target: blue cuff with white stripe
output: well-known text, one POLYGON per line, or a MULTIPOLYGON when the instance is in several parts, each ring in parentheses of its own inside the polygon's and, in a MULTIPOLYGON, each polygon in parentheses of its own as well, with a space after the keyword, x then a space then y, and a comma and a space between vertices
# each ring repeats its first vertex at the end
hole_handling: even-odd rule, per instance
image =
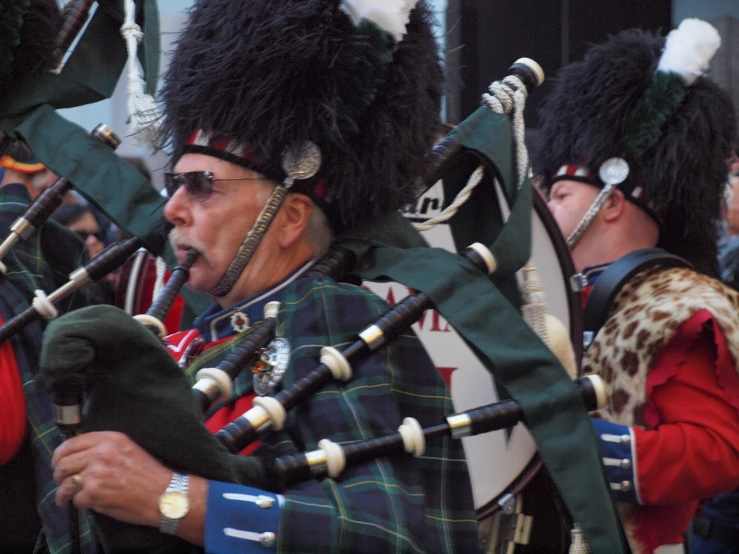
POLYGON ((218 554, 233 553, 266 553, 275 550, 280 517, 280 506, 282 498, 278 495, 250 487, 213 481, 209 481, 209 486, 205 524, 205 552, 218 554))
POLYGON ((609 422, 601 419, 590 418, 594 427, 602 457, 602 460, 611 489, 615 494, 616 499, 621 502, 634 503, 640 503, 636 465, 635 443, 633 433, 630 427, 609 422))

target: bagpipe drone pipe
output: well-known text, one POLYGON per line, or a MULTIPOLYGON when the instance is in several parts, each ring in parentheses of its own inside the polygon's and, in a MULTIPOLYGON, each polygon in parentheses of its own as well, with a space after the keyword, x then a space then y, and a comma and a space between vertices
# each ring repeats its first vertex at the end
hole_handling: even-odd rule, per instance
MULTIPOLYGON (((381 227, 358 229, 337 239, 336 244, 351 251, 357 260, 353 272, 368 280, 394 280, 414 289, 424 302, 417 301, 420 311, 414 317, 422 317, 423 309, 433 304, 456 329, 517 404, 574 519, 580 523, 592 548, 619 552, 623 547, 617 519, 600 467, 600 459, 582 398, 549 350, 521 318, 515 274, 530 257, 532 189, 529 179, 516 180, 516 156, 508 114, 493 113, 486 105, 457 127, 431 157, 427 187, 443 174, 449 199, 457 195, 451 190, 467 179, 477 164, 486 167, 481 184, 474 193, 487 202, 486 206, 500 204, 492 183, 497 177, 510 210, 509 218, 487 215, 475 220, 479 225, 453 227, 456 242, 493 244, 482 252, 474 248, 469 256, 486 267, 482 274, 466 257, 427 248, 401 214, 391 214, 381 227), (585 480, 595 486, 584 492, 576 485, 585 480), (560 443, 546 438, 566 434, 569 440, 560 443)), ((100 330, 89 335, 90 323, 82 321, 88 309, 51 324, 51 335, 44 351, 44 380, 52 393, 78 389, 87 395, 82 430, 117 430, 125 433, 169 467, 214 479, 274 489, 280 484, 264 470, 275 465, 255 458, 236 456, 201 425, 201 404, 194 398, 190 384, 156 338, 125 314, 109 307, 92 308, 116 333, 100 330), (89 331, 84 342, 57 339, 72 330, 71 317, 89 331), (136 359, 147 359, 146 368, 157 366, 157 372, 144 371, 136 359)), ((103 535, 114 536, 115 542, 105 542, 111 551, 142 544, 145 551, 182 551, 183 544, 152 529, 127 526, 100 515, 99 525, 103 535)), ((125 218, 124 228, 151 238, 150 218, 142 217, 147 207, 145 202, 125 218)), ((92 179, 84 192, 109 213, 123 212, 119 199, 107 207, 92 179)), ((460 211, 480 209, 481 202, 468 202, 460 211)), ((366 347, 380 347, 378 341, 361 341, 366 347)), ((119 172, 118 164, 108 163, 111 172, 119 172)), ((397 322, 397 312, 386 321, 397 322)))
MULTIPOLYGON (((56 182, 44 190, 33 202, 21 217, 16 220, 10 228, 10 233, 0 245, 0 260, 4 257, 14 245, 30 236, 41 224, 47 220, 56 209, 62 204, 65 194, 72 189, 72 183, 64 177, 60 177, 56 182)), ((117 149, 122 140, 106 125, 100 124, 90 133, 93 137, 113 150, 117 149)))
MULTIPOLYGON (((61 301, 94 283, 120 268, 138 250, 145 245, 139 237, 132 237, 110 245, 92 260, 68 274, 69 280, 48 294, 43 289, 36 289, 30 306, 5 319, 0 328, 0 343, 4 342, 32 323, 47 318, 57 317, 59 311, 55 305, 60 305, 61 301)), ((66 178, 62 177, 44 190, 11 225, 7 236, 0 246, 0 259, 19 243, 27 239, 47 222, 52 213, 62 204, 64 195, 74 186, 66 178)), ((189 269, 200 254, 194 249, 187 253, 185 260, 174 269, 167 285, 147 313, 136 317, 162 339, 167 334, 163 322, 176 297, 189 277, 189 269)), ((100 124, 90 134, 114 151, 121 142, 117 135, 104 124, 100 124)), ((69 248, 68 244, 59 243, 56 248, 69 248)), ((0 270, 5 274, 6 266, 0 261, 0 270)), ((49 254, 44 254, 44 258, 49 258, 49 254)))

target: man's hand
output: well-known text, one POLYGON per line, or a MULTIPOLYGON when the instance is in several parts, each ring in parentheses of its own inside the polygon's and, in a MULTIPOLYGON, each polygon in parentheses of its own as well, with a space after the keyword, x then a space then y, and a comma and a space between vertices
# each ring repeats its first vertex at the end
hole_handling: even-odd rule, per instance
POLYGON ((158 498, 165 490, 174 472, 162 465, 125 435, 117 432, 91 432, 73 438, 63 443, 55 452, 52 462, 55 480, 59 485, 56 496, 56 505, 65 506, 71 499, 78 508, 90 509, 125 522, 159 527, 160 517, 158 506, 158 498))

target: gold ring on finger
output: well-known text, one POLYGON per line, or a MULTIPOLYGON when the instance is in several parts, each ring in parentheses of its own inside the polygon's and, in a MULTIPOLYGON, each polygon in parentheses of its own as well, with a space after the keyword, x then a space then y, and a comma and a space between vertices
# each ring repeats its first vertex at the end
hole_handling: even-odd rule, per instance
POLYGON ((82 488, 82 479, 80 474, 75 474, 71 476, 70 481, 72 484, 76 492, 80 491, 82 488))

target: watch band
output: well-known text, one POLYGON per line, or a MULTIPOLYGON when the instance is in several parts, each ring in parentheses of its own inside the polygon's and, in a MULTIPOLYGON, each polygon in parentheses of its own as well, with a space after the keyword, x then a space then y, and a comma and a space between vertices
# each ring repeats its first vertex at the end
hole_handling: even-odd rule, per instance
MULTIPOLYGON (((183 494, 187 498, 189 483, 189 475, 185 475, 175 472, 168 486, 163 495, 172 492, 183 494)), ((160 532, 167 534, 174 535, 181 520, 186 514, 187 512, 183 513, 181 517, 177 518, 171 518, 166 516, 160 512, 160 532)))

